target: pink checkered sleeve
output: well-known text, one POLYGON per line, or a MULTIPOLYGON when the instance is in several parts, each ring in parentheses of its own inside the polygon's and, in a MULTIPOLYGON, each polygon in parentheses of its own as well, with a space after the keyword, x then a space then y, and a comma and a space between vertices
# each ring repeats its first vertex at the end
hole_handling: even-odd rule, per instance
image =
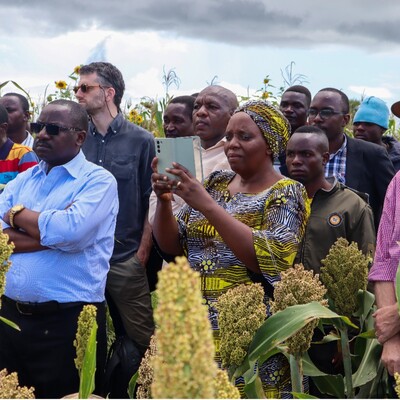
POLYGON ((381 218, 378 231, 376 251, 373 265, 368 276, 370 281, 395 281, 397 269, 400 261, 400 170, 395 176, 389 185, 387 190, 381 218))

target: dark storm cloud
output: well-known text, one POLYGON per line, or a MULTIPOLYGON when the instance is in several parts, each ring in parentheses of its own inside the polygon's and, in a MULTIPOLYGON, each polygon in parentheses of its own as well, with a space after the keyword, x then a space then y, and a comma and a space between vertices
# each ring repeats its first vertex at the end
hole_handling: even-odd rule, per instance
POLYGON ((1 32, 14 35, 24 35, 49 37, 94 26, 100 29, 105 29, 130 32, 138 30, 153 30, 172 33, 182 37, 197 38, 218 42, 250 46, 264 44, 279 46, 292 46, 307 47, 320 43, 339 44, 348 44, 361 47, 380 48, 399 43, 400 35, 399 23, 400 3, 396 0, 352 0, 339 0, 328 2, 317 2, 313 0, 204 0, 200 1, 190 0, 88 0, 84 1, 72 0, 15 0, 11 2, 7 0, 0 0, 1 32))

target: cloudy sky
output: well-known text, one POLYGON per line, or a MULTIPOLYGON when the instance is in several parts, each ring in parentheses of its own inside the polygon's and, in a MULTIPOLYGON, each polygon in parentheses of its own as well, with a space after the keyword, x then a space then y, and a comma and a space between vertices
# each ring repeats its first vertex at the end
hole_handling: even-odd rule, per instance
MULTIPOLYGON (((200 90, 211 82, 219 83, 242 95, 260 89, 265 76, 269 75, 272 84, 279 88, 285 83, 281 73, 293 61, 293 76, 300 74, 305 76, 304 83, 314 94, 323 87, 331 86, 344 90, 350 97, 359 99, 363 95, 375 95, 384 99, 389 106, 400 98, 400 0, 344 0, 326 1, 304 0, 116 0, 0 0, 0 83, 9 80, 16 81, 33 95, 43 94, 46 87, 49 94, 54 91, 54 80, 67 79, 74 66, 92 61, 108 61, 116 65, 123 73, 127 88, 126 98, 139 98, 143 96, 162 97, 166 91, 162 81, 163 70, 173 69, 180 79, 180 87, 170 87, 170 94, 189 94, 200 90)), ((9 83, 1 92, 14 91, 14 87, 9 83)))

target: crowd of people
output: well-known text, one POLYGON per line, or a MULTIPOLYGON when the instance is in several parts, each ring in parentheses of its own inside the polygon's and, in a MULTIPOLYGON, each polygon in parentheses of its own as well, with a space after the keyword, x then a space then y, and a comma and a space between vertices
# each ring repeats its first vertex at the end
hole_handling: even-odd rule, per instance
MULTIPOLYGON (((117 337, 129 338, 143 357, 155 328, 150 294, 163 261, 185 254, 193 269, 200 273, 202 294, 207 305, 216 348, 216 359, 220 364, 217 299, 236 285, 262 282, 266 304, 273 296, 274 286, 283 271, 298 263, 317 273, 331 246, 341 237, 356 243, 363 253, 374 258, 369 277, 375 291, 378 310, 374 315, 377 338, 383 346, 382 360, 391 375, 400 370, 400 321, 394 285, 400 254, 400 162, 400 143, 385 134, 391 113, 383 100, 368 96, 360 105, 352 121, 349 112, 349 100, 344 92, 335 88, 322 88, 313 97, 306 87, 298 85, 286 88, 278 107, 259 99, 239 104, 236 95, 226 88, 214 84, 193 95, 173 97, 164 112, 164 132, 167 137, 199 136, 201 144, 204 181, 200 183, 184 166, 174 163, 165 171, 158 170, 153 135, 125 119, 120 108, 125 86, 121 72, 111 63, 95 62, 81 67, 78 85, 74 89, 77 101, 57 100, 46 105, 35 122, 29 122, 29 106, 24 96, 9 92, 0 98, 0 221, 4 232, 15 246, 6 280, 0 315, 17 323, 21 332, 0 323, 0 368, 18 372, 21 385, 33 386, 37 398, 57 398, 79 391, 79 376, 74 364, 75 350, 73 346, 78 316, 84 305, 93 304, 97 309, 96 393, 104 395, 104 374, 106 366, 106 304, 109 310, 117 337), (344 132, 351 121, 354 138, 344 132)), ((291 389, 289 364, 283 355, 277 354, 258 367, 266 397, 289 398, 291 389)), ((327 351, 316 360, 318 368, 334 374, 331 354, 327 351)), ((400 117, 400 101, 391 106, 392 114, 400 117)))

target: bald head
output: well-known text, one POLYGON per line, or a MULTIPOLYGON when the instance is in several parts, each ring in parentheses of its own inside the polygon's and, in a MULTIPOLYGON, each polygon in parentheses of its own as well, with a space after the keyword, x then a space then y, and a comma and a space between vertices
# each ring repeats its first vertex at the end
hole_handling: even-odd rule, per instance
POLYGON ((221 86, 215 85, 207 87, 200 92, 196 98, 193 113, 193 121, 195 134, 200 137, 203 149, 210 148, 223 138, 229 119, 238 105, 237 96, 231 91, 221 86))
POLYGON ((217 85, 210 85, 204 89, 199 93, 197 97, 206 94, 211 94, 217 97, 218 97, 225 102, 228 106, 232 114, 236 108, 237 108, 239 104, 237 98, 237 96, 230 90, 221 86, 217 85))

